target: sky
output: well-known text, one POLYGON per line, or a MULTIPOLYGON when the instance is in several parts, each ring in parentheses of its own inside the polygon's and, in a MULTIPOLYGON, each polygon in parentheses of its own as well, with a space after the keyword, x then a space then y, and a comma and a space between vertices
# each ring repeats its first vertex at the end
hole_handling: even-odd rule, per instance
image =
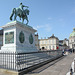
MULTIPOLYGON (((19 6, 22 1, 23 5, 28 6, 30 7, 28 8, 30 11, 29 15, 28 16, 29 21, 28 25, 32 26, 35 30, 36 29, 39 36, 39 40, 42 36, 42 38, 49 37, 53 34, 61 40, 65 39, 63 38, 68 38, 69 40, 69 36, 70 34, 73 30, 74 27, 75 29, 75 0, 0 0, 0 26, 2 26, 8 23, 9 22, 11 22, 9 18, 11 14, 13 8, 15 8, 19 7, 19 6)), ((20 21, 18 17, 17 16, 17 20, 21 22, 21 19, 20 21)), ((27 21, 23 22, 26 23, 26 22, 27 21)))

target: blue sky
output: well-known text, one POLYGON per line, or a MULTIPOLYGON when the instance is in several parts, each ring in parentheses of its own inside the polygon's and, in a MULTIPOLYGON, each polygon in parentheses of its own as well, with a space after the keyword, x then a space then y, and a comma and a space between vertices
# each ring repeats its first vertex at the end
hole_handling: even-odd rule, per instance
POLYGON ((70 33, 72 32, 74 27, 75 27, 75 0, 0 0, 0 26, 4 25, 9 22, 10 22, 9 17, 11 14, 13 8, 19 7, 19 5, 22 1, 23 5, 29 6, 30 13, 28 17, 29 19, 29 25, 36 29, 37 29, 38 35, 39 33, 39 38, 41 38, 42 36, 42 38, 46 37, 46 38, 51 36, 53 34, 61 40, 65 38, 69 38, 70 33))

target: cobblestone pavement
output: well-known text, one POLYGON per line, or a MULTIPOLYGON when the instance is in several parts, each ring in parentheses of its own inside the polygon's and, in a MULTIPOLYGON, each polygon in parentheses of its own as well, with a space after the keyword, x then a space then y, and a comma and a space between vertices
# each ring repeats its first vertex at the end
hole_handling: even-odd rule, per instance
POLYGON ((50 63, 46 65, 41 68, 39 68, 33 71, 28 74, 24 74, 27 75, 66 75, 69 71, 71 67, 71 64, 74 58, 75 58, 75 54, 68 54, 70 55, 66 56, 60 60, 53 62, 50 63), (51 66, 51 64, 52 64, 52 65, 51 66))

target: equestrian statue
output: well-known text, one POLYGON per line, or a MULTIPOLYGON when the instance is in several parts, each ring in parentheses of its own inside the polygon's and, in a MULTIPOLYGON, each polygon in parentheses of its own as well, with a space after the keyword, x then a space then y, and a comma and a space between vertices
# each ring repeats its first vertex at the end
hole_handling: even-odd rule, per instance
POLYGON ((27 14, 28 16, 29 14, 29 10, 27 8, 30 8, 28 6, 24 6, 21 2, 20 5, 18 8, 13 8, 10 18, 11 21, 14 14, 14 19, 15 21, 18 15, 21 21, 21 17, 22 19, 22 24, 26 18, 27 22, 26 25, 27 25, 29 21, 28 20, 27 14), (25 8, 27 9, 23 9, 23 7, 27 7, 25 8))

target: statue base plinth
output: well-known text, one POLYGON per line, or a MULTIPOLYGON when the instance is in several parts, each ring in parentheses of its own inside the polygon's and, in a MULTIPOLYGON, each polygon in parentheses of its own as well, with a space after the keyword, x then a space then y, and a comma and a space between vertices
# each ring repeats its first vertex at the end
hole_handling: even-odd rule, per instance
POLYGON ((17 21, 12 21, 14 22, 7 23, 6 25, 2 26, 3 30, 4 30, 3 39, 3 46, 1 47, 1 51, 2 51, 5 52, 3 51, 12 52, 31 52, 38 51, 36 47, 35 46, 35 34, 36 30, 34 29, 30 26, 29 26, 17 21))

